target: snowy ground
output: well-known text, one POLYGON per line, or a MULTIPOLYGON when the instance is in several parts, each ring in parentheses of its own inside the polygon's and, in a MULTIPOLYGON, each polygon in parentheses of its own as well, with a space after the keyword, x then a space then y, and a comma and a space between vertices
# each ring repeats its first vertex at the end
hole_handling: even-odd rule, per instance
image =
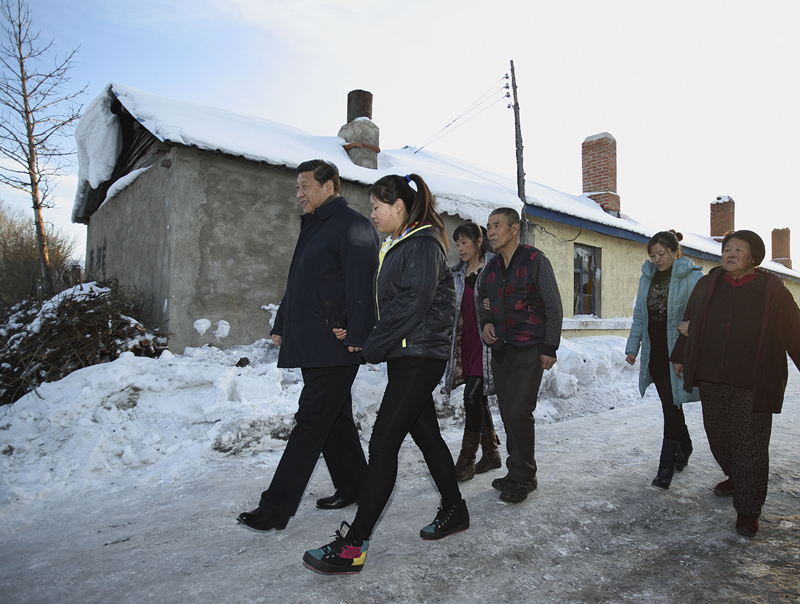
MULTIPOLYGON (((755 540, 736 535, 731 500, 715 497, 709 489, 723 477, 707 449, 699 404, 687 404, 687 420, 695 442, 695 455, 667 492, 651 488, 660 445, 661 416, 658 401, 650 391, 643 401, 638 397, 635 368, 626 367, 620 338, 591 338, 563 343, 557 369, 548 373, 537 414, 537 456, 540 486, 523 505, 502 504, 489 483, 503 471, 489 472, 461 485, 473 519, 470 530, 435 543, 421 542, 417 532, 436 515, 437 496, 419 451, 408 441, 402 450, 397 488, 374 534, 364 571, 359 576, 325 577, 307 571, 300 562, 304 550, 324 544, 342 520, 351 521, 355 510, 317 511, 313 500, 332 493, 324 463, 319 464, 297 514, 284 531, 260 533, 238 526, 235 515, 254 506, 278 462, 301 384, 296 373, 275 368, 275 350, 265 342, 223 351, 204 347, 154 360, 125 355, 113 363, 81 370, 0 411, 0 602, 28 603, 359 602, 800 602, 800 485, 797 436, 800 431, 800 373, 792 367, 784 412, 775 418, 771 450, 770 491, 755 540), (241 357, 248 357, 250 366, 235 367, 241 357)), ((385 380, 383 367, 362 367, 353 394, 365 444, 385 380)), ((450 401, 441 394, 437 403, 446 440, 457 454, 463 423, 457 390, 450 401)))

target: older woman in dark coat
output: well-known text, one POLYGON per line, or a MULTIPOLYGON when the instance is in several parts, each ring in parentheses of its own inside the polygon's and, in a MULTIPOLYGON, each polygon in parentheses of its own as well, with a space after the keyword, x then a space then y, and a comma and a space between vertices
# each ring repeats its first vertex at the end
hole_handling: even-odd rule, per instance
POLYGON ((736 531, 752 537, 758 530, 758 520, 767 492, 769 468, 769 444, 773 414, 780 413, 788 376, 787 353, 800 368, 800 311, 791 294, 777 275, 758 268, 765 255, 764 242, 753 231, 741 230, 728 233, 722 243, 722 266, 714 268, 698 282, 689 301, 684 318, 688 323, 688 335, 680 338, 671 357, 676 374, 684 373, 684 389, 699 386, 705 427, 711 452, 728 478, 713 488, 717 496, 732 496, 737 515, 736 531))

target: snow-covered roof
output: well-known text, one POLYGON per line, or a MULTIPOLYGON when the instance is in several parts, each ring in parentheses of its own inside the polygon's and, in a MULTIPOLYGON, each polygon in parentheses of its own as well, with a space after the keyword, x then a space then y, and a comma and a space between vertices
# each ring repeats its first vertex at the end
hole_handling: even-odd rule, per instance
MULTIPOLYGON (((384 150, 378 154, 378 170, 360 167, 354 164, 343 148, 347 141, 340 137, 311 135, 295 128, 265 119, 164 97, 112 82, 88 107, 75 132, 79 161, 79 183, 72 215, 73 222, 83 215, 88 186, 94 189, 110 179, 122 147, 119 119, 110 110, 115 97, 135 119, 160 140, 292 168, 309 159, 322 158, 336 163, 343 179, 368 184, 387 174, 419 173, 423 177, 436 197, 440 211, 485 224, 491 211, 505 205, 522 211, 514 176, 505 176, 484 170, 447 156, 423 150, 416 153, 408 148, 384 150)), ((648 238, 661 229, 641 223, 626 215, 612 216, 586 195, 571 195, 531 181, 526 181, 526 202, 532 206, 648 238)), ((709 237, 693 234, 684 234, 683 246, 715 257, 720 255, 720 244, 709 237)), ((800 273, 775 262, 765 262, 762 266, 800 281, 800 273)))

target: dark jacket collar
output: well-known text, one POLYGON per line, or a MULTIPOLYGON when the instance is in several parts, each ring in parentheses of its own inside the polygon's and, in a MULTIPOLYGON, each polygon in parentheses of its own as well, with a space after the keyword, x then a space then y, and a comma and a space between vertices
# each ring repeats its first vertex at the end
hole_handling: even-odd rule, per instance
POLYGON ((315 210, 314 214, 321 220, 325 220, 343 208, 348 206, 348 204, 344 198, 338 194, 334 194, 329 197, 315 210))

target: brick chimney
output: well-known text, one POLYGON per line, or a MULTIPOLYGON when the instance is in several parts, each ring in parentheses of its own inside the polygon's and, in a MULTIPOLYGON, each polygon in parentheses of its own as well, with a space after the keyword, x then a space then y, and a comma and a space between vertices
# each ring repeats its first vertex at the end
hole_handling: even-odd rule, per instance
POLYGON ((620 196, 616 193, 617 183, 617 164, 616 141, 611 134, 604 132, 586 138, 582 144, 582 165, 583 193, 598 203, 606 212, 615 216, 619 216, 620 208, 620 196))
POLYGON ((344 147, 354 164, 367 168, 377 169, 377 156, 380 151, 379 146, 379 129, 372 119, 372 103, 373 97, 372 93, 362 90, 355 90, 348 93, 347 104, 347 124, 340 129, 338 136, 344 138, 347 143, 344 147))
POLYGON ((791 270, 792 264, 790 256, 790 228, 772 229, 772 260, 780 263, 791 270))
POLYGON ((735 202, 731 197, 723 195, 717 197, 715 201, 711 203, 710 210, 710 236, 720 242, 729 231, 734 230, 735 206, 735 202))

